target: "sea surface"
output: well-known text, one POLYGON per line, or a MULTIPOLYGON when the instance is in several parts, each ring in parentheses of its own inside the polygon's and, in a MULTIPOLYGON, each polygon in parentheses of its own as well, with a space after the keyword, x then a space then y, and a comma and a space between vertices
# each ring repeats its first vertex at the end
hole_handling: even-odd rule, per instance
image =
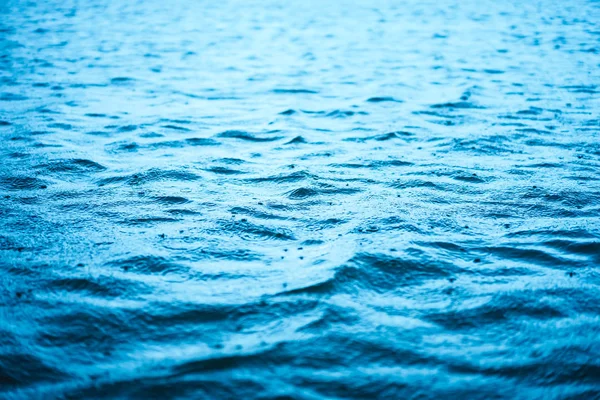
POLYGON ((384 0, 234 1, 4 0, 0 2, 0 399, 37 399, 188 399, 600 399, 600 1, 384 0))

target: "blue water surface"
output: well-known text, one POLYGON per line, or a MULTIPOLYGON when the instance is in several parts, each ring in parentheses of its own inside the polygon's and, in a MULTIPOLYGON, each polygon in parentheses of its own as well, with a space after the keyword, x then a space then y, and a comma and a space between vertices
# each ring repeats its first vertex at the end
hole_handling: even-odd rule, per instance
POLYGON ((389 0, 221 1, 7 0, 0 1, 0 398, 389 399, 600 399, 600 3, 596 1, 389 0))

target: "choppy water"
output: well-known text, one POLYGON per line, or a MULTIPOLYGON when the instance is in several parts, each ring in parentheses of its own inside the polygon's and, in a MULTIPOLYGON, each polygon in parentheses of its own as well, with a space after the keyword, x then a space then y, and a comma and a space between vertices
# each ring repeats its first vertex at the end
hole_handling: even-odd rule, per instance
POLYGON ((0 6, 0 398, 278 398, 282 399, 407 398, 600 398, 600 3, 591 1, 307 1, 290 3, 281 1, 63 1, 33 2, 4 0, 0 6))

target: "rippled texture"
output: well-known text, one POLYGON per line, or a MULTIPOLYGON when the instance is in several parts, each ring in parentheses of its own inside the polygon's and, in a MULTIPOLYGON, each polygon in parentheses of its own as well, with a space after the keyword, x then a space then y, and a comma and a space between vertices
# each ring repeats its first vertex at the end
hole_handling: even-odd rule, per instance
POLYGON ((362 398, 600 398, 600 73, 600 3, 592 1, 309 1, 125 2, 105 0, 32 2, 5 0, 0 6, 0 398, 277 398, 281 399, 362 398))

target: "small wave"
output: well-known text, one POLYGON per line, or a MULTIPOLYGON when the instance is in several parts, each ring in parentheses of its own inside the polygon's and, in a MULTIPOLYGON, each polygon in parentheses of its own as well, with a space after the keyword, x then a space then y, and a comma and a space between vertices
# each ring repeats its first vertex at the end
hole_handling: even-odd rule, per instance
POLYGON ((136 174, 125 175, 108 177, 98 180, 97 183, 99 186, 119 184, 120 183, 125 183, 133 186, 142 185, 148 183, 166 181, 195 181, 201 179, 200 176, 191 172, 180 170, 172 170, 150 169, 148 171, 136 174))
POLYGON ((307 89, 273 89, 272 93, 281 94, 317 94, 318 92, 313 90, 307 89))
POLYGON ((21 101, 28 100, 28 97, 19 94, 6 92, 2 92, 1 94, 0 92, 0 101, 21 101))
POLYGON ((243 171, 238 170, 224 167, 220 166, 216 166, 206 169, 206 171, 217 174, 228 175, 232 175, 245 174, 245 172, 243 171))
POLYGON ((284 115, 288 116, 293 115, 297 113, 296 111, 292 109, 289 109, 279 113, 280 115, 284 115))
POLYGON ((305 171, 297 171, 292 173, 287 173, 265 177, 251 178, 247 179, 248 182, 259 183, 265 182, 280 183, 296 182, 305 180, 310 179, 316 179, 317 177, 305 171))
POLYGON ((372 97, 368 99, 367 98, 367 102, 375 103, 388 102, 395 102, 399 103, 403 101, 401 100, 395 99, 394 97, 384 96, 382 97, 372 97))
POLYGON ((226 221, 221 221, 220 223, 221 229, 225 232, 237 235, 246 240, 267 240, 271 239, 288 241, 289 240, 295 240, 295 236, 291 230, 283 228, 278 228, 255 224, 245 219, 238 219, 240 220, 226 221))
POLYGON ((279 140, 284 138, 280 136, 264 137, 260 136, 257 134, 253 134, 248 132, 242 131, 230 130, 232 131, 226 131, 218 134, 217 137, 224 138, 229 138, 238 139, 251 142, 270 142, 279 140))
POLYGON ((358 115, 368 115, 368 113, 363 111, 340 110, 339 110, 335 110, 326 114, 327 117, 342 118, 353 117, 351 116, 358 115))
POLYGON ((50 163, 38 165, 36 168, 52 173, 89 173, 98 172, 106 170, 107 168, 93 161, 85 159, 68 159, 66 160, 60 160, 54 161, 50 163))
POLYGON ((156 274, 160 275, 173 274, 185 274, 189 272, 189 267, 169 261, 165 257, 145 255, 140 255, 127 258, 114 260, 107 263, 106 265, 111 268, 117 268, 125 272, 143 274, 156 274))
POLYGON ((285 143, 286 145, 299 144, 304 144, 308 143, 306 139, 301 136, 296 136, 296 137, 289 141, 285 143))
POLYGON ((38 178, 30 177, 5 177, 0 179, 0 187, 11 190, 25 190, 40 189, 44 189, 48 187, 48 182, 38 178))
POLYGON ((113 84, 120 85, 125 84, 129 84, 135 81, 135 79, 130 77, 115 77, 110 80, 110 83, 113 84))
POLYGON ((484 107, 476 105, 470 102, 465 101, 461 101, 459 102, 452 102, 435 104, 431 106, 431 108, 438 109, 483 109, 484 107))
POLYGON ((154 201, 161 204, 182 204, 191 203, 189 202, 191 201, 186 198, 178 196, 160 196, 152 198, 154 201))

